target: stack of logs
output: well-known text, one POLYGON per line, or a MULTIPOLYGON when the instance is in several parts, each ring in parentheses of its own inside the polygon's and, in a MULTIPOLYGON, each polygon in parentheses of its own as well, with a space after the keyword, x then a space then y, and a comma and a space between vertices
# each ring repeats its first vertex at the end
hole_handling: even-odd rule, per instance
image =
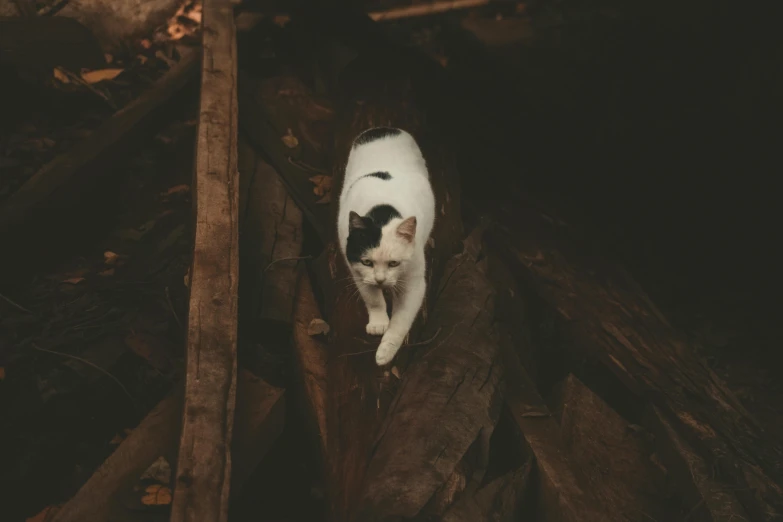
MULTIPOLYGON (((323 11, 309 4, 292 16, 309 45, 358 55, 348 64, 336 57, 339 100, 324 101, 289 73, 279 75, 297 89, 265 89, 281 78, 259 79, 238 68, 234 11, 230 0, 205 0, 200 119, 193 189, 195 236, 184 387, 156 407, 54 519, 58 522, 139 520, 122 508, 122 497, 143 471, 161 455, 176 463, 171 521, 226 521, 230 493, 236 493, 282 430, 285 395, 305 417, 322 460, 331 520, 342 522, 384 520, 504 521, 538 518, 573 521, 646 520, 776 520, 783 514, 783 454, 728 391, 623 269, 585 249, 572 228, 529 197, 504 195, 477 219, 469 219, 470 194, 461 194, 456 152, 465 136, 455 128, 482 128, 487 122, 455 122, 444 71, 424 57, 389 45, 371 20, 347 9, 323 11), (427 247, 429 288, 422 314, 393 368, 377 369, 373 354, 377 340, 364 334, 365 312, 347 282, 348 272, 333 238, 333 209, 317 204, 308 182, 315 161, 331 161, 332 194, 341 191, 341 171, 355 135, 371 126, 397 126, 415 135, 427 159, 437 202, 437 223, 427 247), (237 368, 238 292, 243 296, 242 321, 292 332, 298 386, 284 392, 237 368), (553 353, 564 354, 555 366, 562 378, 544 391, 543 366, 553 353), (302 249, 306 229, 322 247, 314 262, 305 263, 302 249), (595 370, 576 377, 569 363, 576 355, 595 370), (322 320, 330 327, 325 337, 310 328, 322 320), (620 390, 622 402, 606 392, 620 390), (333 145, 318 137, 335 135, 333 145)), ((514 164, 505 151, 494 151, 492 162, 514 164)), ((15 225, 28 217, 21 211, 13 216, 15 225)))

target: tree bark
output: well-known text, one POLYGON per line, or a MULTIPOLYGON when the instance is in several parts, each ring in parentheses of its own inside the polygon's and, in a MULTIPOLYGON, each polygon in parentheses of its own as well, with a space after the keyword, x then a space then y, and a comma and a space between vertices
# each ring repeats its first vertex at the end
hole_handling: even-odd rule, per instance
POLYGON ((171 522, 203 521, 227 522, 231 468, 230 448, 233 432, 237 363, 237 303, 239 259, 238 244, 239 218, 237 155, 237 84, 236 41, 233 6, 229 0, 206 0, 203 7, 203 48, 201 100, 194 181, 195 241, 191 275, 186 362, 185 405, 171 517, 171 522))

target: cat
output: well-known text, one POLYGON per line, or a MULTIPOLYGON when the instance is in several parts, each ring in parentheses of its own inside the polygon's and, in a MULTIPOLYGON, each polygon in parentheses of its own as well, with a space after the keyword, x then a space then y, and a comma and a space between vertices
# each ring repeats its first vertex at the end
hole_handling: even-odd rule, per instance
POLYGON ((346 166, 343 187, 340 194, 337 224, 340 247, 368 313, 367 334, 383 336, 376 352, 376 365, 383 366, 389 364, 398 352, 421 308, 426 292, 426 263, 424 250, 435 221, 435 200, 425 160, 415 139, 408 132, 395 128, 377 127, 363 131, 353 142, 346 166), (392 315, 388 317, 384 289, 390 290, 392 295, 392 315))

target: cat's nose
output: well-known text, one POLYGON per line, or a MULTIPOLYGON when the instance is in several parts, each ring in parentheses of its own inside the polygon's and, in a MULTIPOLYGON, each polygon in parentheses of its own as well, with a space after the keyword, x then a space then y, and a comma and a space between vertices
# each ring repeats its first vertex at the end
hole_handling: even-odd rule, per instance
POLYGON ((382 284, 385 280, 386 279, 385 275, 380 275, 376 274, 375 277, 375 279, 378 284, 382 284))

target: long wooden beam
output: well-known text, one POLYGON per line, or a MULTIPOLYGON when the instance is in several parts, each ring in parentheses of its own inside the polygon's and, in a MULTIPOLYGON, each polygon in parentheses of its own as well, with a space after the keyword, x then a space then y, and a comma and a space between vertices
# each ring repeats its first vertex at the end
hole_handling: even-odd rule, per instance
POLYGON ((239 206, 237 156, 237 62, 235 24, 232 2, 228 0, 205 0, 203 6, 203 49, 200 111, 194 181, 195 239, 191 276, 186 362, 186 379, 183 423, 171 517, 172 522, 200 521, 223 522, 227 521, 231 470, 230 448, 232 440, 237 372, 237 303, 239 260, 238 250, 239 206))

